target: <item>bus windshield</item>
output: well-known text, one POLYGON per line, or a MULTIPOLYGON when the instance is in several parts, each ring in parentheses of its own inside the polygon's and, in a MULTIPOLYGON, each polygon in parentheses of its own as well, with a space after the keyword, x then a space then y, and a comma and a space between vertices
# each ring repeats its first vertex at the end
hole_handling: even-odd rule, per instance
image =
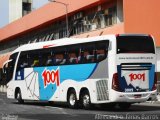
POLYGON ((6 75, 7 79, 6 77, 7 82, 11 80, 13 76, 13 73, 15 64, 18 54, 19 53, 15 53, 11 55, 9 59, 11 61, 9 62, 8 63, 8 69, 6 74, 7 76, 6 75))
POLYGON ((117 54, 124 53, 153 53, 153 54, 155 53, 154 44, 152 37, 148 36, 117 36, 117 54))

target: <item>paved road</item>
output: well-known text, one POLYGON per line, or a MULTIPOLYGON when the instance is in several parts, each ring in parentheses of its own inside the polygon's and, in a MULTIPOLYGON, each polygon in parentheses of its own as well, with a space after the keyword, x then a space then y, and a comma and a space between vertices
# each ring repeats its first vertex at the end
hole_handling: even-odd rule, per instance
POLYGON ((132 119, 138 120, 142 119, 146 120, 150 120, 154 119, 155 120, 159 120, 160 118, 160 103, 156 103, 152 104, 151 103, 137 104, 133 105, 128 111, 123 111, 119 109, 115 109, 111 110, 98 107, 96 107, 91 110, 76 109, 71 109, 69 108, 65 105, 51 105, 45 102, 25 102, 25 104, 19 104, 14 100, 8 99, 6 98, 6 94, 2 93, 0 93, 0 120, 97 120, 106 120, 113 119, 111 120, 118 119, 128 119, 134 120, 132 119))

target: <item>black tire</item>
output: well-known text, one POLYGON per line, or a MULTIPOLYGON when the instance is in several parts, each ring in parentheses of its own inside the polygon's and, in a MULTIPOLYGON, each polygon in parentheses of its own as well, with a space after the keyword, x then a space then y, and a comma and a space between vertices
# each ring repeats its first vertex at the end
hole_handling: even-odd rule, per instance
POLYGON ((67 102, 70 108, 75 109, 77 108, 78 104, 76 93, 74 89, 73 89, 69 91, 67 97, 67 102))
POLYGON ((83 107, 83 108, 87 110, 92 108, 90 97, 89 91, 88 90, 84 90, 86 91, 83 91, 80 98, 81 104, 83 107))
POLYGON ((22 100, 21 90, 17 90, 19 91, 16 93, 16 98, 19 104, 23 104, 24 102, 23 98, 22 100))
POLYGON ((131 103, 119 103, 118 105, 121 110, 127 110, 131 107, 131 103))

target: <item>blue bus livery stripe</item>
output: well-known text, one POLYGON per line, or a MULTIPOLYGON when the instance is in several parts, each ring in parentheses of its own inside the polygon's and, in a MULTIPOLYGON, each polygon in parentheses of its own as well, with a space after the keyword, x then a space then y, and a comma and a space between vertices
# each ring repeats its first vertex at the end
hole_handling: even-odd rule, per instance
POLYGON ((40 100, 50 100, 50 99, 54 94, 57 88, 57 85, 55 84, 48 84, 46 88, 44 85, 44 80, 42 76, 43 71, 46 70, 52 71, 52 70, 56 71, 54 70, 59 70, 59 72, 60 84, 66 80, 71 79, 69 80, 73 80, 79 82, 84 81, 89 78, 96 68, 97 64, 95 63, 90 63, 92 64, 87 64, 71 65, 58 66, 42 67, 36 67, 34 68, 34 72, 38 72, 38 77, 40 89, 39 91, 40 93, 40 100))

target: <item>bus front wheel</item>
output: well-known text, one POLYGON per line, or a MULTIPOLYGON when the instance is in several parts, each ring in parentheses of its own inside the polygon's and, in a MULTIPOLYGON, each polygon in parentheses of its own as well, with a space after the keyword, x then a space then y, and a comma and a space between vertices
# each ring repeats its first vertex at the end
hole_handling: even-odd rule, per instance
POLYGON ((16 92, 16 98, 19 104, 20 102, 20 104, 24 103, 24 100, 22 99, 21 90, 18 90, 17 94, 16 92))
POLYGON ((73 89, 69 91, 68 94, 67 100, 69 107, 75 109, 73 108, 77 108, 78 101, 77 100, 76 93, 74 89, 73 89))

